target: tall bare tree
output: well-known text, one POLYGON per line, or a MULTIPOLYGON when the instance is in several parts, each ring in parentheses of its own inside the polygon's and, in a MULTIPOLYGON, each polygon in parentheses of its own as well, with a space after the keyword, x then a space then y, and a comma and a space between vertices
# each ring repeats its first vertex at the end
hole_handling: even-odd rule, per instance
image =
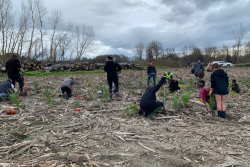
POLYGON ((7 48, 8 44, 8 37, 11 31, 12 31, 11 28, 13 28, 13 16, 12 5, 12 1, 10 0, 0 0, 0 29, 1 33, 0 37, 1 49, 1 53, 2 55, 0 60, 3 61, 6 57, 7 48))
POLYGON ((141 42, 135 46, 135 50, 134 51, 137 56, 138 56, 140 60, 142 60, 143 52, 144 52, 144 48, 145 44, 141 42))
POLYGON ((237 51, 236 55, 233 56, 236 56, 236 62, 237 64, 237 60, 240 52, 241 43, 245 35, 246 34, 245 29, 242 25, 241 23, 240 26, 240 31, 238 33, 234 31, 232 31, 233 34, 235 39, 237 50, 237 51))
POLYGON ((75 27, 75 39, 74 43, 76 51, 77 56, 76 59, 80 60, 85 52, 87 51, 93 42, 93 41, 95 37, 94 31, 92 27, 91 26, 87 26, 83 24, 80 27, 78 26, 75 27))
POLYGON ((154 41, 150 42, 147 46, 146 50, 147 58, 149 58, 151 60, 153 58, 157 59, 160 55, 161 56, 162 53, 163 55, 163 48, 162 43, 161 43, 158 41, 154 41))
POLYGON ((39 22, 39 26, 40 38, 41 48, 42 52, 41 50, 42 62, 44 58, 44 51, 43 53, 44 47, 43 37, 45 33, 44 30, 43 18, 47 13, 47 8, 45 6, 43 1, 39 0, 35 0, 35 2, 33 3, 35 3, 38 16, 39 22))

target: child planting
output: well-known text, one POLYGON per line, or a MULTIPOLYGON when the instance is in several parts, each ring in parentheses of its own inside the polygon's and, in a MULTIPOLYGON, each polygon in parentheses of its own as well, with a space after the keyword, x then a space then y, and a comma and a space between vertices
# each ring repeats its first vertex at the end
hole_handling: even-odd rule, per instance
POLYGON ((204 88, 203 88, 201 93, 202 101, 203 102, 205 103, 206 101, 208 104, 210 96, 209 92, 210 94, 211 83, 209 82, 207 83, 206 83, 204 88))
POLYGON ((74 79, 70 78, 66 78, 68 79, 65 79, 61 85, 61 89, 63 96, 64 97, 68 100, 72 95, 74 82, 74 79))
POLYGON ((178 80, 177 82, 178 77, 175 75, 173 79, 170 83, 169 88, 170 93, 172 93, 176 91, 179 93, 180 89, 179 85, 178 84, 178 80))
POLYGON ((240 91, 239 85, 237 84, 235 79, 233 79, 232 82, 232 91, 236 92, 237 93, 241 92, 240 91))
POLYGON ((229 84, 228 80, 228 76, 226 72, 223 71, 225 70, 219 69, 219 65, 216 63, 212 65, 213 72, 211 75, 211 87, 210 91, 214 93, 216 98, 217 106, 218 117, 224 118, 225 120, 226 110, 225 104, 226 96, 228 93, 228 88, 229 84))

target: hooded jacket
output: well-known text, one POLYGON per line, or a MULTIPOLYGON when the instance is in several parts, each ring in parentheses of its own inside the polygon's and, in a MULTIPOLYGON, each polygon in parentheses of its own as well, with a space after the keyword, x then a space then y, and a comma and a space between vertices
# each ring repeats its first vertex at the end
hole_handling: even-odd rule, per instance
POLYGON ((140 101, 140 108, 145 111, 147 111, 152 110, 151 105, 152 107, 153 103, 156 103, 156 96, 155 94, 165 82, 166 78, 164 77, 162 77, 158 84, 158 85, 155 86, 147 90, 143 95, 140 101))
POLYGON ((19 70, 21 67, 20 61, 19 60, 15 58, 12 58, 6 62, 6 70, 8 75, 13 74, 19 74, 19 70))
POLYGON ((204 68, 202 63, 201 62, 197 62, 194 66, 194 74, 196 74, 200 71, 202 71, 200 70, 204 71, 204 68))
POLYGON ((7 81, 3 81, 5 82, 1 82, 0 85, 0 93, 6 93, 7 94, 11 92, 14 92, 14 90, 11 85, 11 82, 7 81))
POLYGON ((213 93, 216 94, 220 95, 224 95, 228 94, 228 88, 229 84, 228 80, 228 76, 226 72, 223 72, 225 71, 221 69, 219 70, 214 70, 212 74, 211 75, 211 88, 213 88, 213 93))
POLYGON ((121 71, 121 66, 119 64, 112 61, 107 61, 104 67, 104 71, 107 72, 107 80, 111 80, 118 79, 117 72, 117 71, 121 71))
POLYGON ((156 70, 154 66, 153 65, 149 65, 147 69, 147 73, 149 74, 154 73, 156 74, 156 70))

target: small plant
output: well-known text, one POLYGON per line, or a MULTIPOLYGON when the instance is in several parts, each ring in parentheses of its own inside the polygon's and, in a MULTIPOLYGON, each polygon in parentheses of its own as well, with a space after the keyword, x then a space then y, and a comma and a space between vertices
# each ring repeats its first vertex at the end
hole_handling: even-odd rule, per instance
POLYGON ((146 85, 146 77, 144 75, 141 77, 141 81, 142 85, 146 85))
POLYGON ((190 80, 190 86, 193 86, 194 84, 194 82, 192 78, 190 80))
POLYGON ((230 94, 232 91, 232 87, 234 86, 230 83, 228 89, 230 94))
POLYGON ((54 96, 50 96, 53 95, 53 92, 50 88, 50 90, 47 88, 45 88, 45 94, 49 105, 52 106, 53 106, 54 102, 54 96))
POLYGON ((39 83, 38 82, 34 82, 33 84, 35 89, 36 94, 38 91, 39 83))
POLYGON ((179 80, 179 84, 184 84, 183 79, 181 77, 179 80))
POLYGON ((136 94, 136 92, 133 88, 132 90, 130 90, 131 95, 132 94, 136 94))
POLYGON ((99 105, 101 111, 102 109, 103 111, 103 107, 102 100, 99 105))
POLYGON ((190 98, 191 91, 187 91, 189 92, 182 92, 181 97, 181 98, 183 102, 184 107, 186 107, 188 102, 189 102, 190 98))
POLYGON ((77 100, 76 105, 78 108, 80 106, 80 102, 81 101, 77 100))
POLYGON ((137 108, 136 104, 129 104, 124 108, 123 112, 123 116, 126 118, 129 116, 130 117, 135 114, 138 113, 139 109, 137 108))
POLYGON ((161 87, 159 91, 160 96, 164 96, 163 88, 161 87))
POLYGON ((16 104, 17 108, 19 105, 19 101, 18 97, 19 95, 13 92, 9 92, 11 93, 8 93, 8 96, 11 102, 11 103, 16 104))
POLYGON ((91 89, 88 90, 89 99, 92 100, 93 100, 93 93, 91 89))
POLYGON ((88 79, 87 78, 87 83, 90 88, 92 85, 92 81, 88 79))
POLYGON ((216 101, 214 96, 210 96, 209 101, 209 106, 212 111, 213 109, 215 104, 215 100, 216 101))
POLYGON ((174 108, 175 111, 177 111, 178 107, 179 100, 180 100, 177 96, 177 92, 175 92, 173 96, 174 108))
POLYGON ((186 85, 187 90, 189 93, 192 89, 191 90, 191 85, 186 85))
POLYGON ((105 98, 106 102, 108 102, 110 97, 109 89, 106 87, 102 87, 102 93, 105 98))
POLYGON ((128 79, 127 84, 130 85, 131 85, 131 79, 128 79))

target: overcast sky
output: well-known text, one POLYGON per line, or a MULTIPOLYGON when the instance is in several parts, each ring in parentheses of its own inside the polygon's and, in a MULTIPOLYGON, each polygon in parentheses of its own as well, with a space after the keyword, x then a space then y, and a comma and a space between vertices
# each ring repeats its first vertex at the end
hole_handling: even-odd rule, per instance
MULTIPOLYGON (((220 48, 224 44, 230 46, 234 45, 234 38, 232 32, 234 29, 238 33, 241 22, 247 33, 245 34, 244 41, 250 40, 250 0, 111 0, 43 0, 48 11, 57 10, 61 10, 63 14, 64 23, 71 21, 76 24, 84 23, 93 27, 95 32, 98 45, 95 51, 88 56, 96 56, 102 54, 122 54, 130 56, 134 55, 132 51, 137 43, 142 42, 146 44, 151 41, 156 40, 162 43, 164 48, 173 47, 177 50, 182 50, 183 46, 187 45, 191 42, 196 44, 196 46, 203 49, 206 44, 213 44, 220 48)), ((14 8, 20 9, 20 0, 13 0, 14 8)))

